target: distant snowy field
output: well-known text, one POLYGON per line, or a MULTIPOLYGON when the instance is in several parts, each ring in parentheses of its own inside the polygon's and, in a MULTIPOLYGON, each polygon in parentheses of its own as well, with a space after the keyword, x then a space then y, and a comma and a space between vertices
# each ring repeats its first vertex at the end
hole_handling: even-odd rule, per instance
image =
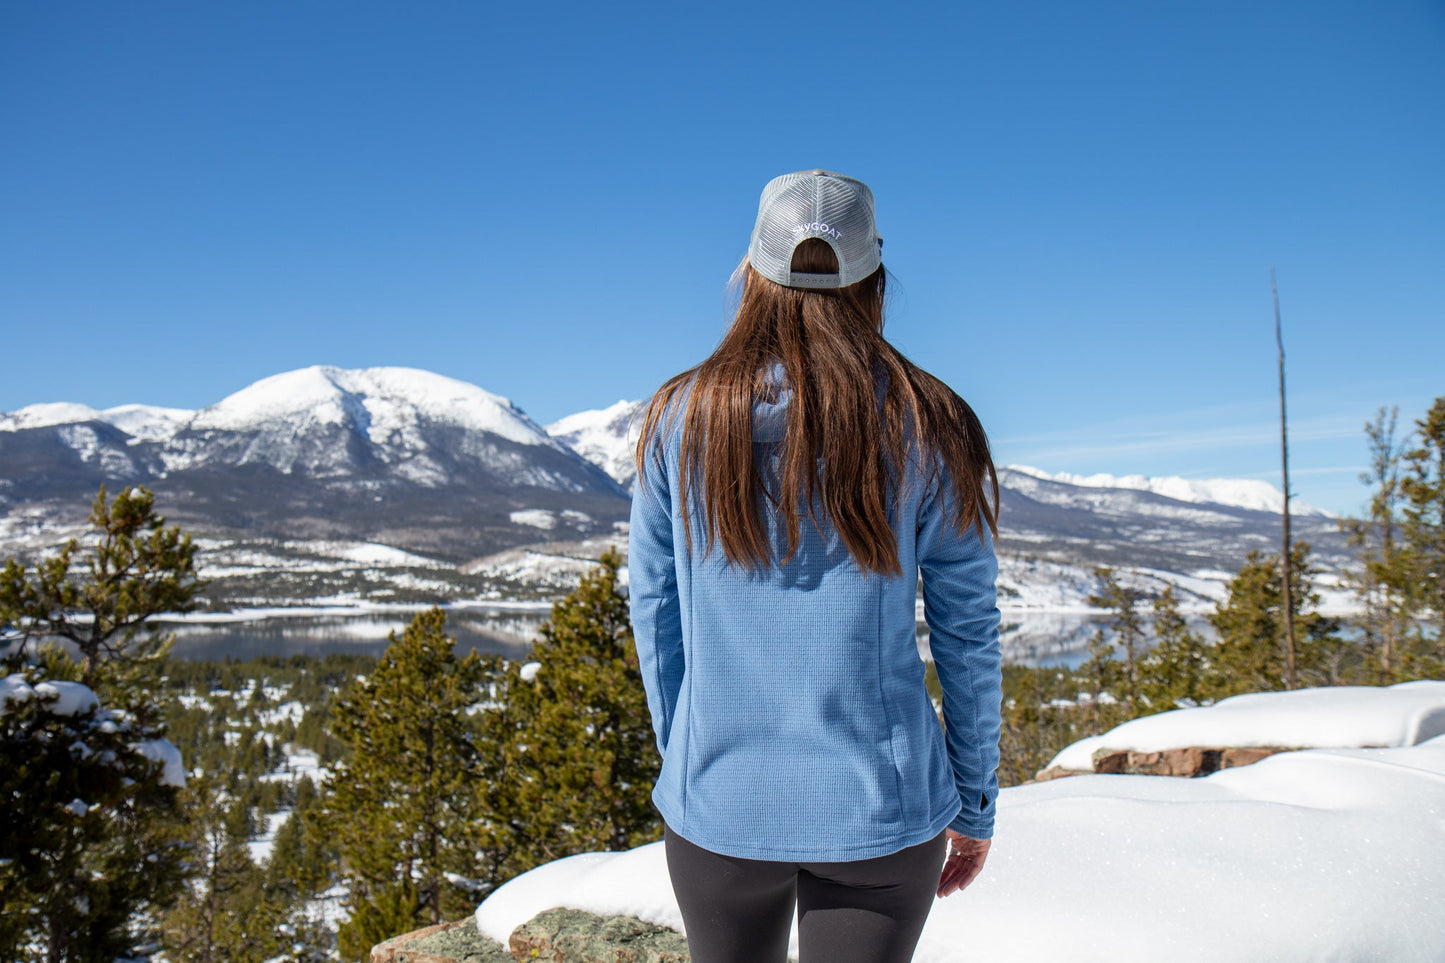
MULTIPOLYGON (((968 890, 935 901, 914 958, 921 963, 986 960, 1043 961, 1392 961, 1418 963, 1445 961, 1445 766, 1445 735, 1391 748, 1350 748, 1392 734, 1401 741, 1429 732, 1398 725, 1403 716, 1417 717, 1426 702, 1445 713, 1445 681, 1361 690, 1333 737, 1343 747, 1282 753, 1249 765, 1194 779, 1155 776, 1083 775, 1006 789, 999 796, 998 834, 982 875, 968 890)), ((547 863, 506 883, 479 906, 476 917, 481 932, 504 943, 513 929, 543 910, 561 904, 605 915, 628 914, 683 931, 660 841, 625 852, 582 854, 547 863)), ((1308 727, 1322 707, 1302 705, 1295 692, 1253 696, 1258 720, 1274 714, 1277 726, 1308 727)), ((1153 718, 1178 717, 1170 736, 1216 746, 1226 731, 1204 717, 1169 713, 1153 718)), ((796 918, 789 956, 798 957, 796 918)))
MULTIPOLYGON (((1034 477, 1086 488, 1128 489, 1151 492, 1182 502, 1225 505, 1275 513, 1283 512, 1283 495, 1280 489, 1263 480, 1229 478, 1191 479, 1174 476, 1148 476, 1137 474, 1119 476, 1103 473, 1084 475, 1066 472, 1051 473, 1025 465, 1008 465, 1010 469, 1034 477)), ((1291 510, 1294 514, 1332 517, 1330 513, 1291 498, 1291 510)))

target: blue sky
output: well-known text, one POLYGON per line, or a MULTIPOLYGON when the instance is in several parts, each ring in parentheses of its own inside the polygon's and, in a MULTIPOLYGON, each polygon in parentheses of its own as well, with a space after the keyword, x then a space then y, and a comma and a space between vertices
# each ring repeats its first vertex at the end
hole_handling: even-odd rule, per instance
POLYGON ((11 3, 0 7, 0 345, 0 411, 44 401, 201 407, 266 375, 311 364, 419 366, 507 395, 539 421, 645 394, 713 349, 728 321, 723 286, 746 247, 760 188, 775 173, 820 166, 859 176, 873 187, 895 293, 885 330, 898 346, 973 403, 993 438, 998 459, 1058 471, 1277 477, 1276 371, 1268 270, 1277 267, 1287 350, 1296 494, 1338 512, 1362 503, 1363 424, 1380 405, 1397 404, 1408 422, 1445 389, 1445 2, 1246 2, 795 5, 316 3, 11 3))

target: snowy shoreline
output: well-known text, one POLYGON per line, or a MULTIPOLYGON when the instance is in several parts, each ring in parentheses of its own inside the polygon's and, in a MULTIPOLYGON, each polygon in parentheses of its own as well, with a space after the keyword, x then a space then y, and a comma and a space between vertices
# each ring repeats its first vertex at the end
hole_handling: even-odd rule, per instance
MULTIPOLYGON (((413 613, 430 609, 433 603, 406 603, 358 602, 314 605, 266 606, 235 609, 225 612, 164 613, 154 619, 161 623, 210 624, 243 623, 278 618, 340 617, 413 613)), ((434 603, 446 611, 550 612, 553 601, 501 600, 464 600, 460 601, 434 603)))

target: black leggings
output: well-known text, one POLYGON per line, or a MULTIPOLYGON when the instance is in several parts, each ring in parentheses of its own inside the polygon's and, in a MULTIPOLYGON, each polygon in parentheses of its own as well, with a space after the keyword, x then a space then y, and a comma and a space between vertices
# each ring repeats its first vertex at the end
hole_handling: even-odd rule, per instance
POLYGON ((672 885, 680 908, 693 963, 784 963, 795 902, 798 911, 800 963, 909 963, 935 897, 946 853, 945 834, 887 855, 854 861, 824 862, 771 861, 725 856, 700 847, 680 836, 664 823, 665 851, 672 885))

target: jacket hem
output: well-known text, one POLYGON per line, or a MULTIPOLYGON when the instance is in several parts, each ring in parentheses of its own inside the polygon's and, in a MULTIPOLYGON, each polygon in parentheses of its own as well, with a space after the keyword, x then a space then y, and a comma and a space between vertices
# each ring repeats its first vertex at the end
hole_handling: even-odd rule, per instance
POLYGON ((773 861, 806 862, 833 862, 852 861, 888 855, 931 839, 943 831, 963 809, 959 802, 934 817, 927 827, 859 844, 835 847, 824 850, 799 847, 767 847, 741 842, 713 839, 689 826, 684 819, 674 819, 670 805, 661 804, 654 797, 654 804, 672 830, 693 844, 718 854, 740 858, 773 861))

